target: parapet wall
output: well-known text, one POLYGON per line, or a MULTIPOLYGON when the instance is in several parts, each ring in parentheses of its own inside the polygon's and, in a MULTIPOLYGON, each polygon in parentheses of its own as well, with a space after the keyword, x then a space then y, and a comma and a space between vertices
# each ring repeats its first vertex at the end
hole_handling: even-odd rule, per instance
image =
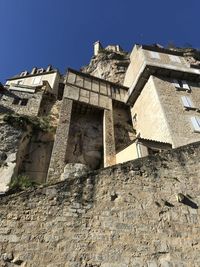
POLYGON ((199 255, 200 243, 199 205, 200 201, 200 142, 190 145, 149 157, 144 158, 89 173, 86 177, 82 177, 78 179, 71 179, 46 187, 13 195, 2 197, 0 201, 0 215, 1 221, 0 234, 1 266, 11 266, 64 267, 138 267, 142 266, 149 267, 173 267, 200 266, 200 259, 199 255))

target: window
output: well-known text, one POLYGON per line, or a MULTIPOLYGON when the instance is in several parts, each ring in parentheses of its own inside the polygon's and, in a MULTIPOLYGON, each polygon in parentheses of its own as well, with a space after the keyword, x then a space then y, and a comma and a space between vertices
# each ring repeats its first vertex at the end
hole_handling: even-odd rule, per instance
POLYGON ((21 99, 17 97, 16 96, 13 100, 12 104, 17 105, 19 104, 20 100, 21 99))
POLYGON ((25 71, 21 73, 20 76, 25 76, 29 73, 26 71, 25 71))
POLYGON ((17 83, 17 85, 23 84, 23 80, 18 80, 17 83))
POLYGON ((34 78, 32 84, 37 85, 35 84, 40 84, 41 80, 42 77, 40 76, 38 76, 34 78))
POLYGON ((198 117, 191 117, 191 121, 193 126, 194 132, 200 132, 200 118, 198 117))
POLYGON ((153 51, 149 51, 150 57, 154 59, 160 59, 160 57, 159 53, 153 51))
POLYGON ((37 70, 38 75, 39 73, 43 73, 45 71, 43 70, 45 69, 41 68, 37 70))
POLYGON ((172 62, 181 63, 181 61, 179 57, 174 55, 168 55, 170 59, 172 62))
POLYGON ((187 90, 185 91, 190 91, 190 88, 186 81, 182 80, 173 80, 174 86, 178 89, 187 90))
POLYGON ((187 96, 183 96, 181 97, 182 101, 182 102, 185 108, 194 108, 194 105, 191 99, 189 99, 191 98, 187 96))
POLYGON ((28 102, 28 99, 21 99, 21 104, 22 106, 26 106, 28 102))

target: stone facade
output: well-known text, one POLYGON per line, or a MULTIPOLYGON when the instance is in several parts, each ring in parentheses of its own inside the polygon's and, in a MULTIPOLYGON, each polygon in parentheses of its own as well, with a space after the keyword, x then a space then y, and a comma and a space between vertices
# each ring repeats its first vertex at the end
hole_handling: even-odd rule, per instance
POLYGON ((37 116, 40 110, 40 107, 44 92, 40 90, 35 90, 34 88, 34 93, 25 92, 21 91, 9 90, 3 90, 2 92, 0 102, 1 100, 0 111, 2 113, 7 113, 14 112, 20 114, 25 114, 31 116, 37 116))
POLYGON ((131 54, 126 53, 119 45, 110 45, 104 48, 99 41, 94 44, 94 56, 88 66, 82 68, 82 72, 70 69, 69 68, 65 76, 61 76, 58 71, 50 66, 45 70, 34 68, 30 74, 26 71, 8 80, 5 86, 1 86, 0 112, 3 114, 12 113, 35 117, 48 117, 57 132, 50 135, 40 133, 39 137, 34 136, 30 138, 27 150, 28 157, 22 160, 22 170, 34 180, 38 181, 41 175, 41 181, 56 182, 62 179, 64 171, 73 164, 83 164, 87 170, 91 170, 106 167, 150 154, 188 144, 200 140, 200 121, 199 110, 200 96, 199 92, 200 72, 197 59, 195 68, 184 52, 180 50, 166 49, 160 46, 152 46, 136 45, 131 54), (34 175, 38 166, 38 174, 34 175), (186 107, 183 101, 190 105, 186 107))
POLYGON ((124 101, 128 88, 105 80, 69 69, 65 79, 65 87, 63 97, 63 104, 60 115, 60 119, 57 130, 55 142, 52 155, 48 178, 49 182, 53 176, 54 181, 58 181, 64 170, 64 166, 69 163, 79 163, 84 164, 91 170, 112 165, 116 163, 115 138, 113 115, 113 103, 118 102, 125 106, 126 116, 130 118, 130 111, 124 103, 124 101), (66 120, 66 124, 62 122, 66 120), (69 100, 71 104, 69 106, 69 100))
POLYGON ((183 52, 150 46, 140 46, 136 45, 133 50, 130 57, 131 61, 126 73, 124 84, 130 88, 125 101, 132 106, 131 111, 133 122, 136 132, 140 137, 156 141, 170 143, 174 148, 200 140, 200 128, 198 124, 199 116, 199 112, 200 96, 199 92, 200 70, 189 63, 183 52))
POLYGON ((191 117, 199 117, 200 97, 199 91, 200 87, 198 82, 189 81, 188 84, 190 88, 190 91, 182 90, 177 90, 173 82, 173 79, 162 77, 154 77, 153 79, 157 94, 168 124, 168 128, 170 129, 171 141, 174 147, 179 147, 179 146, 198 141, 200 137, 198 132, 195 132, 191 121, 191 117), (182 97, 186 97, 184 96, 189 97, 194 105, 194 108, 188 108, 184 107, 184 105, 182 101, 182 97))
MULTIPOLYGON (((186 60, 183 52, 167 50, 159 47, 136 46, 130 56, 130 63, 124 80, 129 55, 118 46, 113 45, 103 48, 98 41, 95 45, 95 56, 89 66, 83 70, 98 77, 69 69, 64 79, 49 66, 46 71, 34 68, 30 74, 24 72, 16 77, 10 79, 4 87, 0 85, 1 92, 0 107, 0 195, 0 201, 0 266, 5 267, 20 266, 29 267, 141 267, 173 267, 200 266, 199 250, 200 246, 200 232, 199 215, 200 196, 199 169, 200 143, 187 144, 199 140, 199 131, 193 129, 190 117, 198 117, 200 98, 199 89, 200 71, 191 66, 192 60, 186 60), (48 116, 57 132, 46 132, 41 129, 36 133, 32 124, 22 128, 6 124, 4 114, 16 113, 20 123, 24 117, 34 119, 44 127, 44 117, 48 116), (12 178, 23 172, 33 181, 47 184, 16 194, 5 193, 12 178), (182 100, 191 99, 190 106, 186 107, 182 100), (27 98, 26 105, 20 103, 27 98), (103 77, 116 83, 101 79, 103 77), (17 97, 19 102, 12 102, 17 97), (126 86, 122 86, 123 79, 126 86)), ((194 126, 200 129, 200 121, 194 126)))
POLYGON ((1 178, 0 185, 0 191, 5 192, 8 188, 11 179, 15 179, 20 174, 27 176, 33 181, 41 183, 46 181, 54 138, 54 134, 40 131, 35 132, 31 125, 26 124, 28 120, 37 119, 40 124, 39 117, 47 117, 51 120, 50 124, 55 127, 57 126, 58 114, 56 116, 54 111, 59 112, 59 104, 57 99, 59 90, 58 86, 60 78, 60 75, 57 70, 52 70, 49 66, 46 70, 34 68, 31 73, 24 72, 8 80, 4 86, 0 85, 0 112, 1 134, 0 151, 1 157, 5 157, 0 167, 1 178), (16 116, 18 123, 9 124, 4 121, 5 115, 16 116))
POLYGON ((200 265, 199 250, 200 239, 199 234, 200 230, 199 217, 200 194, 199 169, 200 143, 190 145, 152 156, 92 172, 79 178, 72 177, 67 180, 51 186, 40 188, 1 198, 0 203, 1 225, 0 238, 1 266, 9 267, 13 266, 62 267, 84 267, 88 266, 115 267, 176 267, 180 266, 184 267, 191 266, 197 267, 200 265))
POLYGON ((142 91, 134 105, 131 110, 131 114, 134 122, 134 126, 137 132, 141 138, 151 139, 154 140, 164 142, 172 143, 169 126, 165 118, 165 114, 156 90, 155 88, 153 75, 151 76, 148 81, 145 85, 142 91))

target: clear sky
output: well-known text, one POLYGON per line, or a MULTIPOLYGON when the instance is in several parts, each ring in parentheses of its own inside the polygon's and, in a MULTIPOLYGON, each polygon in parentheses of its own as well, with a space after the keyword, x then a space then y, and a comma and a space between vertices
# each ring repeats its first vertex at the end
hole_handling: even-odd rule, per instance
POLYGON ((165 45, 169 43, 173 43, 178 46, 185 46, 189 44, 196 48, 200 48, 199 20, 200 4, 200 0, 169 0, 165 1, 161 0, 103 0, 99 1, 95 0, 0 0, 0 81, 4 83, 5 79, 17 74, 24 70, 30 71, 33 66, 41 67, 45 67, 50 64, 57 67, 63 74, 68 66, 79 70, 81 66, 88 64, 93 52, 93 44, 96 40, 100 40, 104 46, 111 44, 120 44, 125 50, 130 51, 134 43, 141 43, 146 44, 159 43, 165 45))

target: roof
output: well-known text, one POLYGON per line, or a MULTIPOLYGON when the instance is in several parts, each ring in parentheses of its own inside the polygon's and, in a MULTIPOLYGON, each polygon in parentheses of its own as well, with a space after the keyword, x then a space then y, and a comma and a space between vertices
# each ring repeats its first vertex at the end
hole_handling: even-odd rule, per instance
POLYGON ((141 45, 139 46, 146 50, 159 52, 162 53, 175 55, 180 56, 184 56, 184 53, 180 51, 175 51, 170 49, 164 48, 160 47, 162 46, 148 45, 141 45))
POLYGON ((21 79, 24 78, 37 76, 44 75, 57 72, 59 73, 58 69, 53 69, 53 70, 46 72, 45 71, 41 73, 29 74, 28 74, 24 76, 20 76, 20 74, 14 76, 10 78, 6 79, 8 81, 17 79, 21 79))
POLYGON ((142 142, 148 142, 162 144, 172 146, 172 144, 171 143, 160 141, 151 139, 136 137, 138 138, 134 139, 142 142))

